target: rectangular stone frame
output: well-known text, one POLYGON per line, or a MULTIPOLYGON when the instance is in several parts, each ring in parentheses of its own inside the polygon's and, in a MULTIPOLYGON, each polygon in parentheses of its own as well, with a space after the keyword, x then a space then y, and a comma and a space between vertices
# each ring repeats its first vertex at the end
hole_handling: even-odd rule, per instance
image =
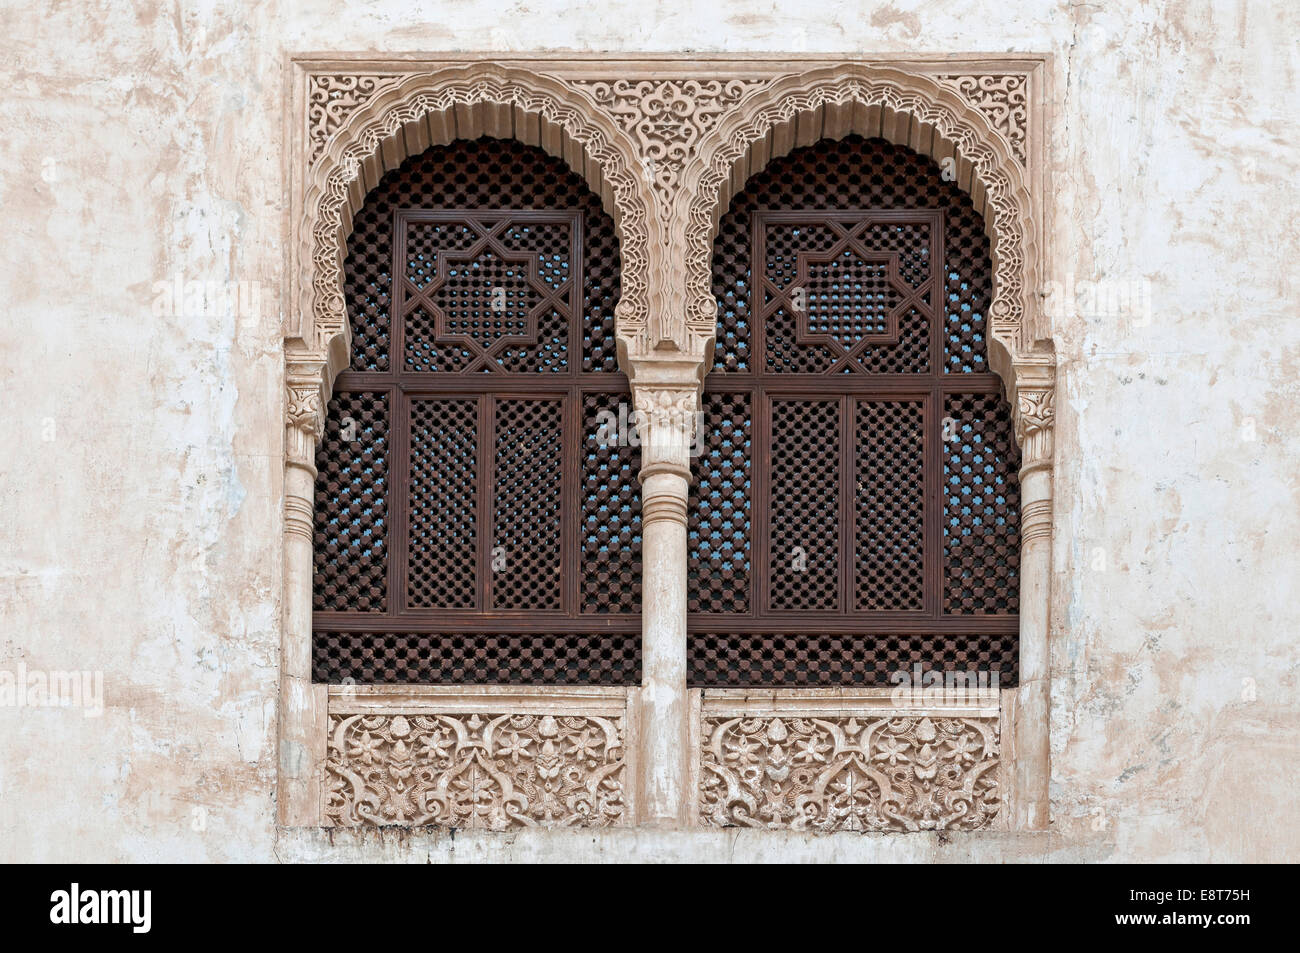
MULTIPOLYGON (((311 318, 300 305, 312 263, 302 260, 309 168, 331 123, 310 101, 309 86, 313 75, 399 78, 477 64, 516 66, 574 81, 622 79, 769 79, 823 67, 863 65, 927 76, 957 90, 963 78, 1010 78, 1024 93, 1024 120, 1003 115, 997 102, 989 105, 1021 154, 1030 199, 1028 245, 1037 255, 1032 272, 1040 276, 1055 274, 1048 192, 1050 121, 1054 76, 1050 56, 1037 54, 679 54, 327 53, 290 54, 286 63, 285 172, 289 187, 286 264, 292 284, 286 322, 286 400, 284 584, 278 814, 281 827, 319 827, 327 822, 325 804, 330 715, 360 710, 396 716, 412 712, 471 715, 505 706, 523 713, 549 712, 557 717, 621 713, 625 729, 623 775, 630 782, 625 823, 656 827, 690 827, 698 823, 698 787, 704 739, 699 736, 700 714, 725 705, 773 716, 807 714, 832 710, 839 716, 880 717, 888 691, 818 693, 690 691, 665 732, 660 704, 664 690, 677 691, 648 660, 645 684, 639 689, 522 688, 517 686, 357 688, 346 691, 310 683, 311 511, 299 501, 311 498, 311 480, 304 463, 310 448, 295 444, 293 386, 300 371, 287 345, 310 340, 311 318), (665 751, 678 747, 684 769, 658 771, 665 751)), ((1008 387, 1021 442, 1039 441, 1025 477, 1042 485, 1026 495, 1022 549, 1022 684, 1004 691, 995 709, 985 704, 974 715, 994 721, 1004 746, 999 766, 1004 799, 996 827, 1013 830, 1043 829, 1047 826, 1049 657, 1048 649, 1051 528, 1052 395, 1055 381, 1051 361, 1028 359, 1008 387)), ((581 170, 584 157, 538 128, 535 142, 581 170)), ((656 610, 647 584, 643 640, 654 641, 663 613, 656 610)), ((957 173, 983 214, 986 197, 964 162, 957 173)), ((1026 319, 1039 339, 1051 338, 1044 317, 1027 301, 1026 319)), ((881 132, 915 148, 916 126, 907 132, 896 126, 881 132)), ((365 165, 353 187, 364 190, 383 170, 365 165)), ((759 152, 779 155, 797 143, 771 140, 759 152)), ((648 542, 643 574, 657 572, 648 542)), ((667 631, 669 645, 685 634, 667 631)), ((738 169, 732 191, 744 182, 738 169)), ((954 714, 940 705, 935 716, 954 714)))

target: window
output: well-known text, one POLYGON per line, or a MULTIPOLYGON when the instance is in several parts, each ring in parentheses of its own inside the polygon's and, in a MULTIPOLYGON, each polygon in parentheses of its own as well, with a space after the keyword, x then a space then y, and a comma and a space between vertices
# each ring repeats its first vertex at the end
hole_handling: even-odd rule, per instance
POLYGON ((899 668, 997 672, 1003 688, 1017 679, 1019 470, 1010 409, 988 364, 986 340, 993 268, 982 221, 963 192, 928 158, 882 140, 853 137, 798 149, 752 178, 724 216, 714 248, 714 286, 719 312, 715 359, 703 396, 704 433, 690 500, 689 684, 696 687, 885 685, 899 668))
POLYGON ((352 365, 336 382, 317 459, 313 659, 315 681, 368 683, 635 684, 640 680, 640 512, 637 447, 613 445, 600 431, 601 414, 629 401, 627 380, 615 366, 614 309, 619 294, 619 257, 613 222, 579 177, 546 153, 518 142, 485 138, 432 148, 385 175, 356 217, 345 263, 345 288, 352 335, 352 365))

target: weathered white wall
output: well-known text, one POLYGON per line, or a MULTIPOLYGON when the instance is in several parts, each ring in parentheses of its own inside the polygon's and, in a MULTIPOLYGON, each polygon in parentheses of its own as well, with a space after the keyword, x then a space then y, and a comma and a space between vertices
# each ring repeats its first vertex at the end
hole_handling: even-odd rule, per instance
POLYGON ((591 6, 486 2, 307 2, 57 5, 7 0, 0 18, 0 49, 9 79, 0 107, 0 208, 4 216, 0 346, 0 669, 102 671, 105 711, 0 707, 0 858, 56 860, 241 860, 629 854, 638 857, 874 856, 917 859, 1300 860, 1296 582, 1300 580, 1300 459, 1296 439, 1300 378, 1294 264, 1300 252, 1297 63, 1300 7, 1274 2, 1066 4, 931 0, 891 4, 613 1, 591 6), (274 735, 280 616, 281 314, 285 304, 285 53, 302 50, 671 50, 1046 51, 1056 55, 1054 236, 1057 279, 1150 282, 1150 324, 1112 318, 1063 319, 1056 330, 1065 400, 1059 402, 1053 730, 1055 830, 1051 835, 820 839, 724 834, 465 837, 365 836, 277 835, 274 824, 274 735), (182 280, 258 283, 261 308, 227 317, 157 314, 154 284, 182 280))

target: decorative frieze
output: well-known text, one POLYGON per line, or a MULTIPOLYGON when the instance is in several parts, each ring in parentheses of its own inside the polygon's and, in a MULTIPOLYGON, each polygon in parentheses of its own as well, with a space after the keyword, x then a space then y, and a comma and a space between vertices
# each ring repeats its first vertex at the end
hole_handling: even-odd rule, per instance
POLYGON ((382 825, 429 826, 498 830, 543 826, 607 827, 627 823, 628 809, 625 791, 625 708, 575 708, 574 699, 546 691, 522 704, 518 692, 507 691, 496 697, 481 692, 458 698, 442 695, 388 702, 383 695, 351 694, 331 695, 323 817, 330 826, 382 825))
POLYGON ((997 703, 993 697, 983 706, 938 707, 931 710, 892 708, 882 700, 853 709, 801 702, 792 692, 770 706, 712 701, 707 691, 698 723, 698 822, 719 827, 738 826, 818 832, 875 831, 976 830, 994 826, 1002 801, 997 703))

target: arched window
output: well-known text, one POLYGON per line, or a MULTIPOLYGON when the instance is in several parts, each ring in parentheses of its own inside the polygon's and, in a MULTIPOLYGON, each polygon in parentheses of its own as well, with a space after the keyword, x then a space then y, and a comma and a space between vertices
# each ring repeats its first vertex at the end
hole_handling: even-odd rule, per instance
POLYGON ((619 253, 613 222, 581 179, 556 158, 518 142, 486 138, 434 147, 386 174, 355 217, 345 263, 345 291, 352 338, 352 364, 336 381, 317 461, 313 645, 313 675, 321 683, 636 684, 640 678, 640 503, 636 479, 640 452, 599 434, 600 414, 628 401, 628 382, 615 366, 614 311, 619 291, 619 253))
POLYGON ((898 669, 995 671, 1003 688, 1017 682, 1019 458, 1000 379, 989 368, 986 340, 992 269, 983 223, 966 194, 931 160, 885 140, 851 137, 798 149, 754 176, 732 202, 715 241, 713 275, 719 313, 715 362, 703 396, 704 434, 690 504, 689 679, 696 687, 888 685, 898 669))

